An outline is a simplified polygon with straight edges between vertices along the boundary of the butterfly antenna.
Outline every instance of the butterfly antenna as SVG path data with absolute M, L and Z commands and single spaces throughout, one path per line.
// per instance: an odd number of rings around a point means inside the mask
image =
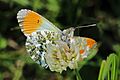
M 88 25 L 75 27 L 75 29 L 80 28 L 89 27 L 96 26 L 96 24 L 90 24 L 92 25 Z
M 11 31 L 15 30 L 19 30 L 21 28 L 19 27 L 15 27 L 10 29 Z

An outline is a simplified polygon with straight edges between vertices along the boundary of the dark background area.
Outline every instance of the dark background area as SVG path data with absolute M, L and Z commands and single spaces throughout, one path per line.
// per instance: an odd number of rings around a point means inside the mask
M 16 18 L 17 12 L 21 9 L 29 9 L 37 12 L 49 20 L 59 28 L 62 30 L 71 27 L 76 27 L 82 25 L 87 25 L 96 23 L 97 25 L 98 26 L 77 29 L 75 32 L 75 36 L 80 36 L 92 38 L 96 40 L 100 45 L 99 50 L 95 57 L 90 60 L 85 66 L 84 65 L 80 71 L 81 77 L 85 80 L 97 80 L 99 73 L 100 65 L 102 60 L 106 59 L 109 54 L 114 53 L 118 55 L 120 55 L 119 53 L 116 53 L 116 51 L 120 50 L 120 0 L 0 0 L 0 80 L 75 80 L 75 76 L 72 70 L 69 69 L 61 74 L 53 72 L 52 72 L 48 69 L 44 69 L 40 66 L 32 61 L 26 52 L 24 44 L 25 44 L 25 40 L 26 38 L 23 34 L 19 28 L 18 23 Z

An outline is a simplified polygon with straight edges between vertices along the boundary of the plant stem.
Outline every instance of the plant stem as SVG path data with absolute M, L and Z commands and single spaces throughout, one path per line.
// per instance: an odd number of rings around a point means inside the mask
M 82 80 L 81 76 L 80 75 L 78 70 L 76 69 L 75 68 L 76 78 L 78 80 Z

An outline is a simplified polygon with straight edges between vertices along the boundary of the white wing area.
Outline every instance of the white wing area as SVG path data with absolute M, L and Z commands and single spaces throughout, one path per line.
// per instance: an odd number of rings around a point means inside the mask
M 45 18 L 42 16 L 43 22 L 42 26 L 41 24 L 42 27 L 40 27 L 40 30 L 49 30 L 55 32 L 60 32 L 61 34 L 62 31 L 49 21 Z

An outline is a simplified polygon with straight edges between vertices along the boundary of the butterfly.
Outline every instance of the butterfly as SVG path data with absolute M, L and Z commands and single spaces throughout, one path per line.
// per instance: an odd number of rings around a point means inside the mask
M 77 67 L 77 63 L 85 58 L 90 55 L 90 50 L 95 49 L 96 49 L 97 46 L 97 42 L 94 40 L 90 38 L 83 37 L 79 37 L 75 36 L 74 35 L 75 28 L 72 27 L 64 30 L 63 31 L 58 28 L 53 24 L 45 18 L 37 13 L 33 11 L 26 9 L 22 9 L 17 13 L 17 17 L 19 25 L 21 29 L 21 30 L 27 38 L 25 43 L 26 49 L 32 59 L 37 63 L 41 65 L 41 66 L 46 68 L 49 67 L 51 71 L 61 72 L 67 68 L 68 66 L 70 69 L 74 69 Z

